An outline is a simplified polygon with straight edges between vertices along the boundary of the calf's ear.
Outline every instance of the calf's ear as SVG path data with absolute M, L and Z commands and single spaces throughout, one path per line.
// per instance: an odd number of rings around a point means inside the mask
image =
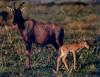
M 10 11 L 8 12 L 14 11 L 14 9 L 8 6 L 6 7 L 7 11 Z

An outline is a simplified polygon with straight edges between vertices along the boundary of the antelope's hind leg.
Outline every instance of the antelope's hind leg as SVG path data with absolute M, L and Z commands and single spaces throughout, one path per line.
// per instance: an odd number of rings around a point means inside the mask
M 73 52 L 73 56 L 74 64 L 74 70 L 76 70 L 76 54 L 77 53 Z
M 60 55 L 59 57 L 58 55 L 57 62 L 57 66 L 56 71 L 59 71 L 59 68 L 61 64 L 62 55 Z
M 67 56 L 67 52 L 66 55 L 65 53 L 62 59 L 63 62 L 66 69 L 66 70 L 70 71 L 69 70 L 67 62 L 67 58 L 66 60 Z
M 59 55 L 57 59 L 57 66 L 56 71 L 59 71 L 59 68 L 61 64 L 63 56 L 64 56 L 63 50 L 60 49 L 59 51 Z

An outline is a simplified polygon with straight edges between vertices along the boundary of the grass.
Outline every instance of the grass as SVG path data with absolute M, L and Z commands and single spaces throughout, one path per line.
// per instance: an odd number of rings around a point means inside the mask
M 57 74 L 55 73 L 56 65 L 56 59 L 58 54 L 56 50 L 50 45 L 47 46 L 42 49 L 41 48 L 41 52 L 38 52 L 38 49 L 36 45 L 34 43 L 32 49 L 31 61 L 32 69 L 27 71 L 26 73 L 24 70 L 24 63 L 23 65 L 24 59 L 25 59 L 23 54 L 24 52 L 25 46 L 23 41 L 20 37 L 20 32 L 19 34 L 18 30 L 12 30 L 6 33 L 0 33 L 0 77 L 4 77 L 5 75 L 8 77 L 49 77 L 64 77 L 69 76 L 68 72 L 66 72 L 63 66 L 60 68 L 60 72 Z M 97 10 L 97 7 L 99 7 L 99 5 L 95 6 L 89 5 L 83 6 L 85 5 L 64 5 L 60 6 L 56 5 L 50 7 L 48 6 L 41 5 L 37 6 L 27 5 L 30 10 L 28 10 L 29 12 L 28 17 L 33 19 L 33 18 L 38 21 L 47 22 L 57 23 L 60 25 L 58 26 L 63 26 L 65 31 L 65 35 L 64 42 L 72 42 L 85 39 L 90 40 L 91 43 L 97 35 L 98 36 L 100 33 L 100 16 Z M 95 50 L 93 45 L 89 50 L 84 49 L 79 53 L 77 54 L 78 58 L 77 65 L 77 71 L 73 71 L 71 72 L 71 76 L 78 77 L 82 77 L 80 76 L 86 77 L 84 76 L 90 77 L 95 76 L 95 73 L 98 77 L 98 73 L 100 70 L 100 50 Z M 70 61 L 72 60 L 72 56 L 73 55 L 69 54 L 69 58 L 67 59 L 71 62 L 68 62 L 70 67 L 70 64 L 74 61 Z M 0 30 L 1 29 L 5 26 L 0 26 Z M 98 47 L 100 46 L 98 43 L 99 46 Z

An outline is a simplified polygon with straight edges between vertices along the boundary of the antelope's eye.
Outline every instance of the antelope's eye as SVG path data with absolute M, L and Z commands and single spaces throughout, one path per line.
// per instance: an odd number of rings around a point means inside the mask
M 13 10 L 13 14 L 14 13 L 17 11 Z

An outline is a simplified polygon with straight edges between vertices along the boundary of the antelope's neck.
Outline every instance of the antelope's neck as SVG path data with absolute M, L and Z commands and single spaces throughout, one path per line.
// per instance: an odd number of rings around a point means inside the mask
M 25 28 L 24 21 L 25 23 L 24 19 L 23 22 L 19 22 L 18 25 L 19 30 L 24 30 Z
M 83 44 L 79 44 L 79 49 L 80 49 L 84 48 Z

